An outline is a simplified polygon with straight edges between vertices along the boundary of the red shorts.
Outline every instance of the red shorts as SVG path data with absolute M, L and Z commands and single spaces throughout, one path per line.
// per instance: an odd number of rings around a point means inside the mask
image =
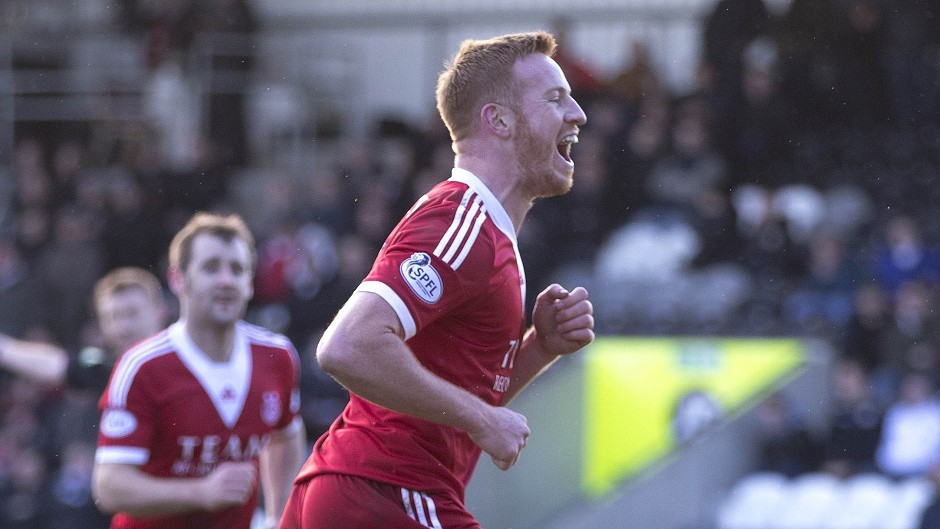
M 479 524 L 458 499 L 449 495 L 432 495 L 354 476 L 339 474 L 321 474 L 301 484 L 295 484 L 280 523 L 279 529 L 481 529 Z

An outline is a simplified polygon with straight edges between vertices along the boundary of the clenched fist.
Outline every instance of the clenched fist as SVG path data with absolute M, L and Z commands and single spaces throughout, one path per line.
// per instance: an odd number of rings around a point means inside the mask
M 213 511 L 237 505 L 245 504 L 250 498 L 257 484 L 258 478 L 258 470 L 253 462 L 222 462 L 206 477 L 203 487 L 205 510 Z

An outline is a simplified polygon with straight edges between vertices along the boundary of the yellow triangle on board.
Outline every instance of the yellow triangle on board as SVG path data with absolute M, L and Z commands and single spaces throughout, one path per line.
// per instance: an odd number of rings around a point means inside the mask
M 608 492 L 619 483 L 667 456 L 684 440 L 690 438 L 712 421 L 742 412 L 804 365 L 805 355 L 803 343 L 792 339 L 694 339 L 600 337 L 585 351 L 584 445 L 582 468 L 582 489 L 588 496 L 597 497 Z

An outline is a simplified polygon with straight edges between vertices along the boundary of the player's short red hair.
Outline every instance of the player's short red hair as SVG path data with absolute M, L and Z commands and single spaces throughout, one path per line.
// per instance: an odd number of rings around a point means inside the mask
M 479 110 L 487 103 L 513 104 L 515 91 L 512 69 L 516 61 L 534 53 L 541 53 L 551 57 L 555 52 L 556 42 L 552 35 L 543 31 L 510 34 L 484 40 L 466 40 L 462 42 L 456 55 L 439 77 L 436 91 L 437 109 L 449 131 L 453 141 L 458 141 L 472 134 L 476 129 Z

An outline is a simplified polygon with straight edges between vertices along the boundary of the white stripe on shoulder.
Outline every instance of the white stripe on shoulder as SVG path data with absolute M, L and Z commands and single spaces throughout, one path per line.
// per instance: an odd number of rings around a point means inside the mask
M 449 246 L 446 252 L 443 256 L 438 255 L 444 261 L 450 263 L 460 247 L 460 243 L 464 240 L 471 226 L 475 221 L 476 217 L 480 212 L 483 201 L 477 198 L 472 204 L 461 222 L 460 227 Z
M 480 208 L 480 212 L 475 221 L 472 230 L 465 243 L 461 252 L 451 264 L 452 269 L 457 270 L 466 258 L 478 236 L 481 227 L 486 218 L 486 209 L 485 206 Z
M 450 226 L 443 236 L 438 245 L 433 252 L 434 255 L 440 257 L 456 232 L 463 222 L 464 214 L 467 209 L 467 204 L 473 199 L 477 203 L 480 199 L 470 187 L 464 194 L 459 205 L 455 211 L 454 218 Z
M 242 321 L 239 324 L 244 331 L 246 336 L 251 341 L 258 344 L 279 347 L 289 349 L 293 347 L 289 339 L 285 336 L 260 326 L 255 325 Z
M 486 208 L 481 197 L 475 194 L 471 196 L 466 195 L 455 215 L 454 221 L 433 253 L 456 271 L 469 253 L 479 234 L 480 227 L 487 217 Z M 466 205 L 467 201 L 472 201 L 467 209 Z
M 127 394 L 137 373 L 143 364 L 153 359 L 173 352 L 173 347 L 167 333 L 163 332 L 158 335 L 134 347 L 123 354 L 116 367 L 108 390 L 109 400 L 109 405 L 113 407 L 125 407 Z

